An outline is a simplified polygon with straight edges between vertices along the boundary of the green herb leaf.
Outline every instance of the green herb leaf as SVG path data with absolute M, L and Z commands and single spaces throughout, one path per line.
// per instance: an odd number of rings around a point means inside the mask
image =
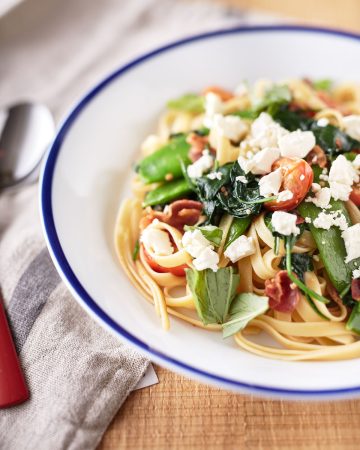
M 223 331 L 223 337 L 226 338 L 242 330 L 251 320 L 267 311 L 269 307 L 269 301 L 268 297 L 262 297 L 252 293 L 244 293 L 239 295 L 233 300 L 230 311 L 230 317 L 228 321 L 222 325 Z
M 332 87 L 333 83 L 333 81 L 329 79 L 318 79 L 320 80 L 316 80 L 312 81 L 313 87 L 317 90 L 326 91 L 330 91 Z
M 295 253 L 292 254 L 291 263 L 292 271 L 298 276 L 301 281 L 304 281 L 304 273 L 308 271 L 313 271 L 313 266 L 312 257 L 307 254 L 301 254 Z M 280 269 L 286 269 L 286 258 L 284 257 L 281 261 L 279 265 Z
M 204 110 L 204 97 L 193 93 L 189 93 L 182 96 L 176 99 L 170 100 L 167 104 L 167 108 L 179 111 L 183 111 L 197 113 L 202 113 Z
M 235 295 L 240 278 L 231 266 L 224 268 L 219 268 L 217 272 L 213 272 L 210 268 L 202 271 L 197 271 L 194 269 L 187 269 L 186 274 L 187 282 L 194 298 L 195 307 L 200 318 L 204 324 L 217 323 L 223 323 L 226 319 L 229 311 L 230 305 Z
M 190 230 L 191 231 L 196 229 L 200 231 L 206 239 L 216 246 L 218 247 L 220 244 L 222 239 L 223 231 L 223 230 L 218 227 L 212 225 L 198 226 L 190 226 L 186 225 L 185 224 L 184 229 L 186 231 Z
M 262 111 L 274 105 L 281 105 L 285 103 L 289 103 L 291 100 L 291 93 L 288 87 L 284 85 L 275 85 L 267 90 L 263 99 L 259 103 L 255 105 L 255 111 Z
M 255 120 L 258 117 L 259 113 L 258 111 L 252 110 L 240 110 L 232 113 L 230 114 L 236 116 L 237 116 L 243 119 Z

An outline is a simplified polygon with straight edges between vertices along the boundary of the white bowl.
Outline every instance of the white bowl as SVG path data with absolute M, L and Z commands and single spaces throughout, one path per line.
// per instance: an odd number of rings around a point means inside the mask
M 266 26 L 217 31 L 189 38 L 156 50 L 128 64 L 109 76 L 86 95 L 71 112 L 61 127 L 49 152 L 42 176 L 41 204 L 44 228 L 49 249 L 57 269 L 74 296 L 89 314 L 116 336 L 134 345 L 153 360 L 173 370 L 221 387 L 262 394 L 307 398 L 354 395 L 360 392 L 360 359 L 335 362 L 285 362 L 263 358 L 240 350 L 231 339 L 223 340 L 220 333 L 204 331 L 172 318 L 170 331 L 164 333 L 152 306 L 144 300 L 131 285 L 118 263 L 113 246 L 113 228 L 120 200 L 130 194 L 129 183 L 132 176 L 131 165 L 137 156 L 139 145 L 146 135 L 152 132 L 159 114 L 167 100 L 189 91 L 197 91 L 208 85 L 216 84 L 233 89 L 243 78 L 252 81 L 258 78 L 282 79 L 292 77 L 332 78 L 336 80 L 360 80 L 360 37 L 352 34 L 322 29 L 288 26 Z

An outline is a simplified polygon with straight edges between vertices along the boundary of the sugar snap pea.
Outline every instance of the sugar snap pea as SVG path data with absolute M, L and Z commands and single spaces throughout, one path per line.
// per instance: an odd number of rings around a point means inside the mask
M 173 180 L 182 177 L 182 173 L 180 159 L 187 165 L 191 162 L 188 157 L 190 146 L 186 141 L 186 136 L 182 135 L 172 139 L 169 143 L 152 154 L 144 158 L 137 166 L 137 170 L 142 180 L 146 183 L 160 182 L 167 180 Z
M 310 222 L 309 227 L 318 248 L 322 262 L 332 283 L 339 293 L 346 291 L 350 286 L 352 278 L 352 269 L 353 264 L 345 264 L 346 252 L 344 242 L 341 235 L 341 231 L 338 227 L 333 226 L 328 230 L 317 228 Z M 299 212 L 303 218 L 310 218 L 312 222 L 316 219 L 322 210 L 312 203 L 306 202 L 302 202 L 298 207 Z M 351 222 L 349 215 L 343 202 L 339 201 L 331 200 L 331 208 L 328 212 L 339 210 L 345 217 L 350 226 Z
M 143 207 L 169 203 L 173 200 L 187 196 L 191 191 L 187 181 L 184 179 L 180 179 L 165 183 L 147 194 L 144 202 Z

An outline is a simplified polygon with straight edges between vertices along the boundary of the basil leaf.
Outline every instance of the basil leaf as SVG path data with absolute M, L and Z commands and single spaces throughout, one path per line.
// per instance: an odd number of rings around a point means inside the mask
M 195 307 L 200 318 L 204 324 L 217 323 L 223 323 L 226 319 L 232 301 L 235 295 L 240 278 L 231 266 L 224 268 L 219 268 L 217 272 L 213 272 L 210 268 L 203 271 L 197 271 L 194 269 L 187 269 L 186 274 L 187 282 L 194 298 Z
M 312 81 L 312 83 L 313 87 L 317 90 L 327 91 L 331 90 L 333 83 L 333 81 L 329 79 L 318 79 L 320 80 L 316 80 Z
M 286 85 L 275 85 L 267 90 L 265 94 L 263 99 L 257 104 L 256 104 L 254 109 L 257 111 L 261 111 L 266 109 L 274 105 L 280 105 L 285 103 L 289 103 L 291 100 L 291 93 L 289 89 Z
M 204 97 L 193 93 L 189 93 L 182 96 L 176 99 L 168 101 L 167 106 L 170 109 L 181 111 L 191 112 L 196 113 L 202 113 L 204 110 L 204 101 L 205 101 Z
M 185 225 L 184 228 L 185 231 L 191 230 L 195 230 L 196 229 L 200 231 L 206 239 L 216 246 L 220 246 L 221 240 L 222 240 L 223 230 L 218 227 L 212 225 L 200 226 L 191 226 Z
M 291 263 L 292 271 L 298 276 L 301 281 L 304 281 L 304 273 L 309 271 L 313 271 L 313 266 L 312 257 L 307 254 L 299 254 L 295 253 L 292 254 Z M 286 259 L 287 258 L 283 257 L 280 262 L 279 267 L 286 270 Z
M 223 337 L 226 338 L 242 330 L 251 320 L 267 311 L 269 307 L 269 301 L 268 297 L 264 297 L 251 293 L 243 293 L 234 298 L 230 311 L 230 319 L 222 325 L 223 331 Z
M 206 271 L 198 271 L 191 269 L 186 269 L 186 277 L 187 283 L 192 293 L 196 309 L 199 317 L 204 324 L 208 324 L 215 323 L 214 317 L 212 312 L 209 307 L 210 302 L 205 284 L 205 275 Z

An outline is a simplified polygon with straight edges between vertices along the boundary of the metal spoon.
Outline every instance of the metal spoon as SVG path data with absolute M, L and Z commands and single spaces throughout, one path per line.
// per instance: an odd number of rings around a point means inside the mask
M 53 118 L 50 112 L 44 105 L 25 103 L 10 107 L 5 114 L 4 126 L 0 129 L 0 191 L 11 186 L 19 185 L 33 178 L 45 152 L 54 135 L 55 129 Z M 0 295 L 0 409 L 24 402 L 29 398 L 29 393 L 20 365 L 7 321 L 2 300 Z

